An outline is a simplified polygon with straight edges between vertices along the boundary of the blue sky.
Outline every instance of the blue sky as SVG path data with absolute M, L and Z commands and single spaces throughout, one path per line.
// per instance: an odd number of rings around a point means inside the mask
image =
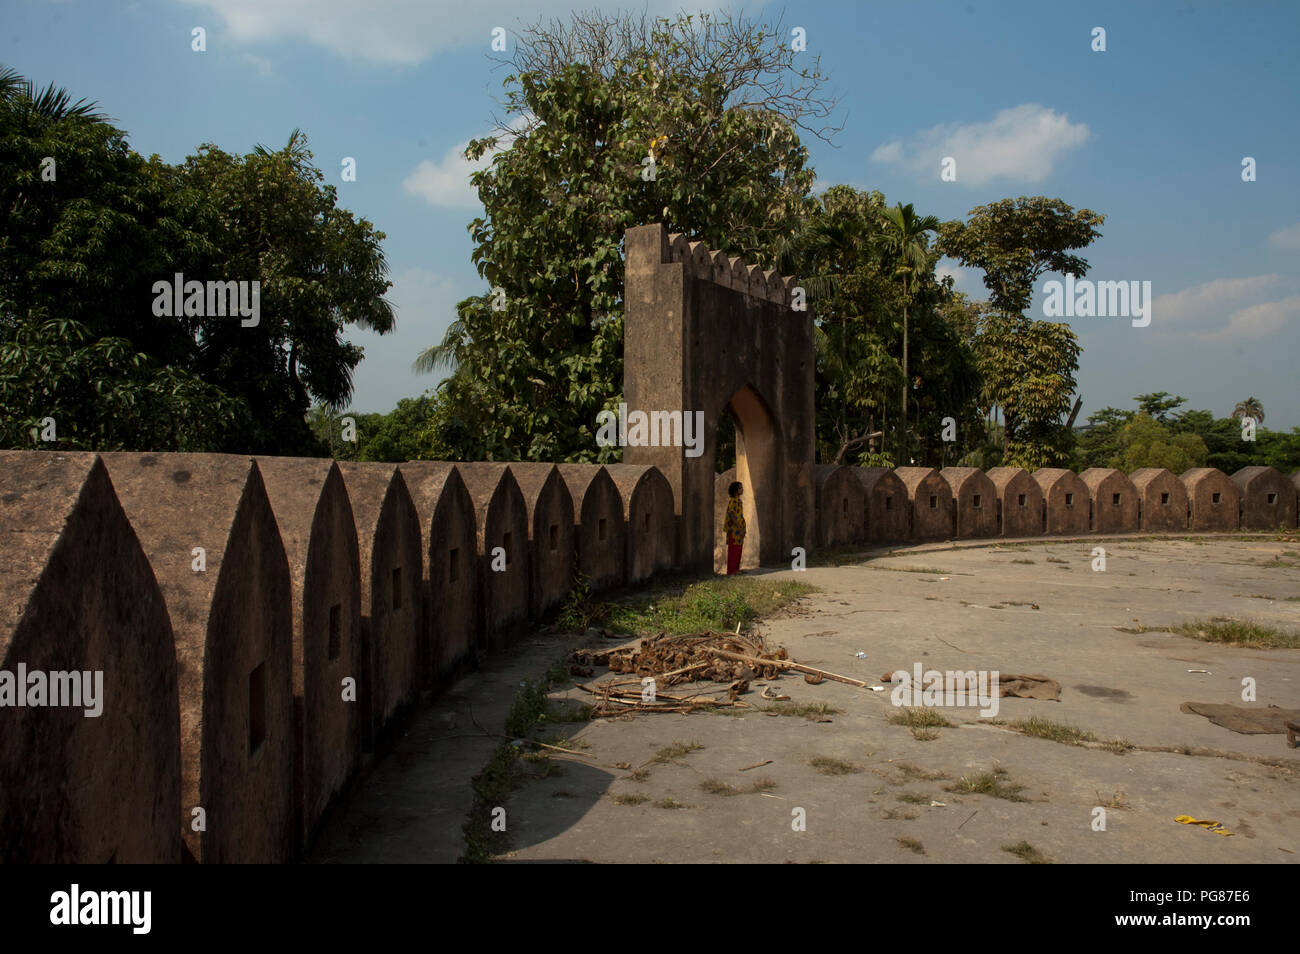
M 946 220 L 1000 198 L 1044 194 L 1107 215 L 1102 237 L 1086 252 L 1090 279 L 1152 282 L 1151 326 L 1136 329 L 1127 318 L 1071 318 L 1083 346 L 1078 378 L 1084 416 L 1106 405 L 1129 407 L 1135 394 L 1165 389 L 1224 416 L 1247 395 L 1262 400 L 1270 428 L 1300 426 L 1296 362 L 1300 352 L 1300 258 L 1300 3 L 833 2 L 730 6 L 805 29 L 809 56 L 818 56 L 841 100 L 842 129 L 832 147 L 806 136 L 820 188 L 841 182 L 874 190 Z M 421 0 L 0 0 L 0 63 L 98 102 L 140 152 L 179 162 L 204 141 L 241 153 L 260 143 L 281 146 L 295 127 L 307 133 L 317 164 L 339 189 L 340 203 L 384 230 L 399 326 L 391 335 L 351 334 L 367 351 L 355 375 L 354 409 L 380 412 L 438 382 L 409 370 L 416 353 L 440 339 L 459 299 L 484 290 L 472 265 L 467 223 L 480 211 L 457 147 L 488 130 L 504 72 L 489 60 L 492 27 L 567 14 L 574 2 L 483 0 L 468 4 Z M 959 289 L 984 298 L 980 274 L 955 270 Z M 339 181 L 344 156 L 357 159 L 357 182 Z M 940 181 L 943 156 L 956 158 L 956 181 Z M 206 30 L 206 53 L 191 50 L 192 28 Z M 1256 160 L 1256 182 L 1242 182 L 1242 158 Z M 1105 28 L 1106 52 L 1092 51 L 1093 27 Z M 650 14 L 672 13 L 677 4 L 650 0 Z M 580 0 L 579 9 L 623 6 Z M 1041 283 L 1032 314 L 1041 318 Z

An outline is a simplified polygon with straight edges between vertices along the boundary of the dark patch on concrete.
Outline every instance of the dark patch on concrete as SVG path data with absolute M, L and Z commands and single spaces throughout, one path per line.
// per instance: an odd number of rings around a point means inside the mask
M 1127 702 L 1131 700 L 1131 694 L 1126 691 L 1102 686 L 1086 685 L 1077 685 L 1073 688 L 1087 695 L 1119 702 Z
M 191 478 L 190 472 L 185 470 L 177 470 L 172 473 L 172 478 L 175 483 L 180 484 L 189 482 Z

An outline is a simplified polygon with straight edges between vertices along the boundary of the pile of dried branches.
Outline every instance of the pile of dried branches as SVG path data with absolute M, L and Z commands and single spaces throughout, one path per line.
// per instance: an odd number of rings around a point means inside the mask
M 674 636 L 660 635 L 641 639 L 638 645 L 603 649 L 579 649 L 574 651 L 574 674 L 590 675 L 592 666 L 607 666 L 611 673 L 630 676 L 587 685 L 579 683 L 579 687 L 597 697 L 592 714 L 607 715 L 632 711 L 687 712 L 710 707 L 750 707 L 737 697 L 749 691 L 749 682 L 756 679 L 777 680 L 785 670 L 804 672 L 806 683 L 817 684 L 826 678 L 864 687 L 866 683 L 792 662 L 784 647 L 770 648 L 760 636 L 709 632 Z M 668 694 L 661 691 L 674 685 L 704 681 L 727 684 L 725 696 L 717 695 L 717 689 L 701 689 L 683 694 Z M 762 695 L 766 699 L 787 699 L 765 689 Z M 653 691 L 642 680 L 646 677 L 654 678 Z

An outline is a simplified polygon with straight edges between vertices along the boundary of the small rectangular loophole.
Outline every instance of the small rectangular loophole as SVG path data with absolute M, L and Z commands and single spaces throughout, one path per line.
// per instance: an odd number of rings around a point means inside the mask
M 1166 492 L 1160 494 L 1160 501 L 1161 505 L 1169 505 L 1170 494 Z
M 329 608 L 328 657 L 332 661 L 338 659 L 341 652 L 341 604 L 335 604 Z
M 1212 504 L 1221 504 L 1221 492 L 1214 492 L 1212 495 Z
M 265 663 L 263 662 L 253 669 L 249 677 L 249 756 L 254 755 L 264 741 L 266 733 L 266 692 Z
M 885 498 L 885 510 L 888 511 L 892 510 L 892 496 L 887 495 Z
M 929 509 L 937 509 L 937 495 L 929 495 Z
M 1121 493 L 1112 493 L 1112 506 L 1121 506 Z
M 1027 505 L 1027 494 L 1018 494 L 1018 508 L 1025 508 Z
M 975 509 L 981 509 L 982 505 L 982 494 L 974 494 L 972 500 L 972 507 Z
M 1065 495 L 1065 506 L 1072 507 L 1074 502 L 1074 494 L 1067 492 Z
M 1267 501 L 1268 505 L 1275 505 L 1277 501 L 1277 493 L 1267 493 Z
M 558 532 L 558 525 L 549 525 L 549 549 L 553 552 L 557 550 L 559 545 Z
M 600 518 L 598 521 L 598 540 L 603 541 L 606 539 L 607 531 L 607 522 L 606 518 Z
M 448 554 L 448 582 L 456 582 L 460 579 L 459 568 L 459 552 L 458 548 L 451 548 Z

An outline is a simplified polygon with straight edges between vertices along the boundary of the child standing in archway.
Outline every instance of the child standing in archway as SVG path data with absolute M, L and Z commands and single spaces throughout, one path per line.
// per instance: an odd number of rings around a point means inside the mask
M 729 500 L 723 525 L 727 546 L 727 576 L 739 573 L 740 562 L 746 531 L 742 495 L 743 487 L 740 482 L 732 482 L 729 487 Z

